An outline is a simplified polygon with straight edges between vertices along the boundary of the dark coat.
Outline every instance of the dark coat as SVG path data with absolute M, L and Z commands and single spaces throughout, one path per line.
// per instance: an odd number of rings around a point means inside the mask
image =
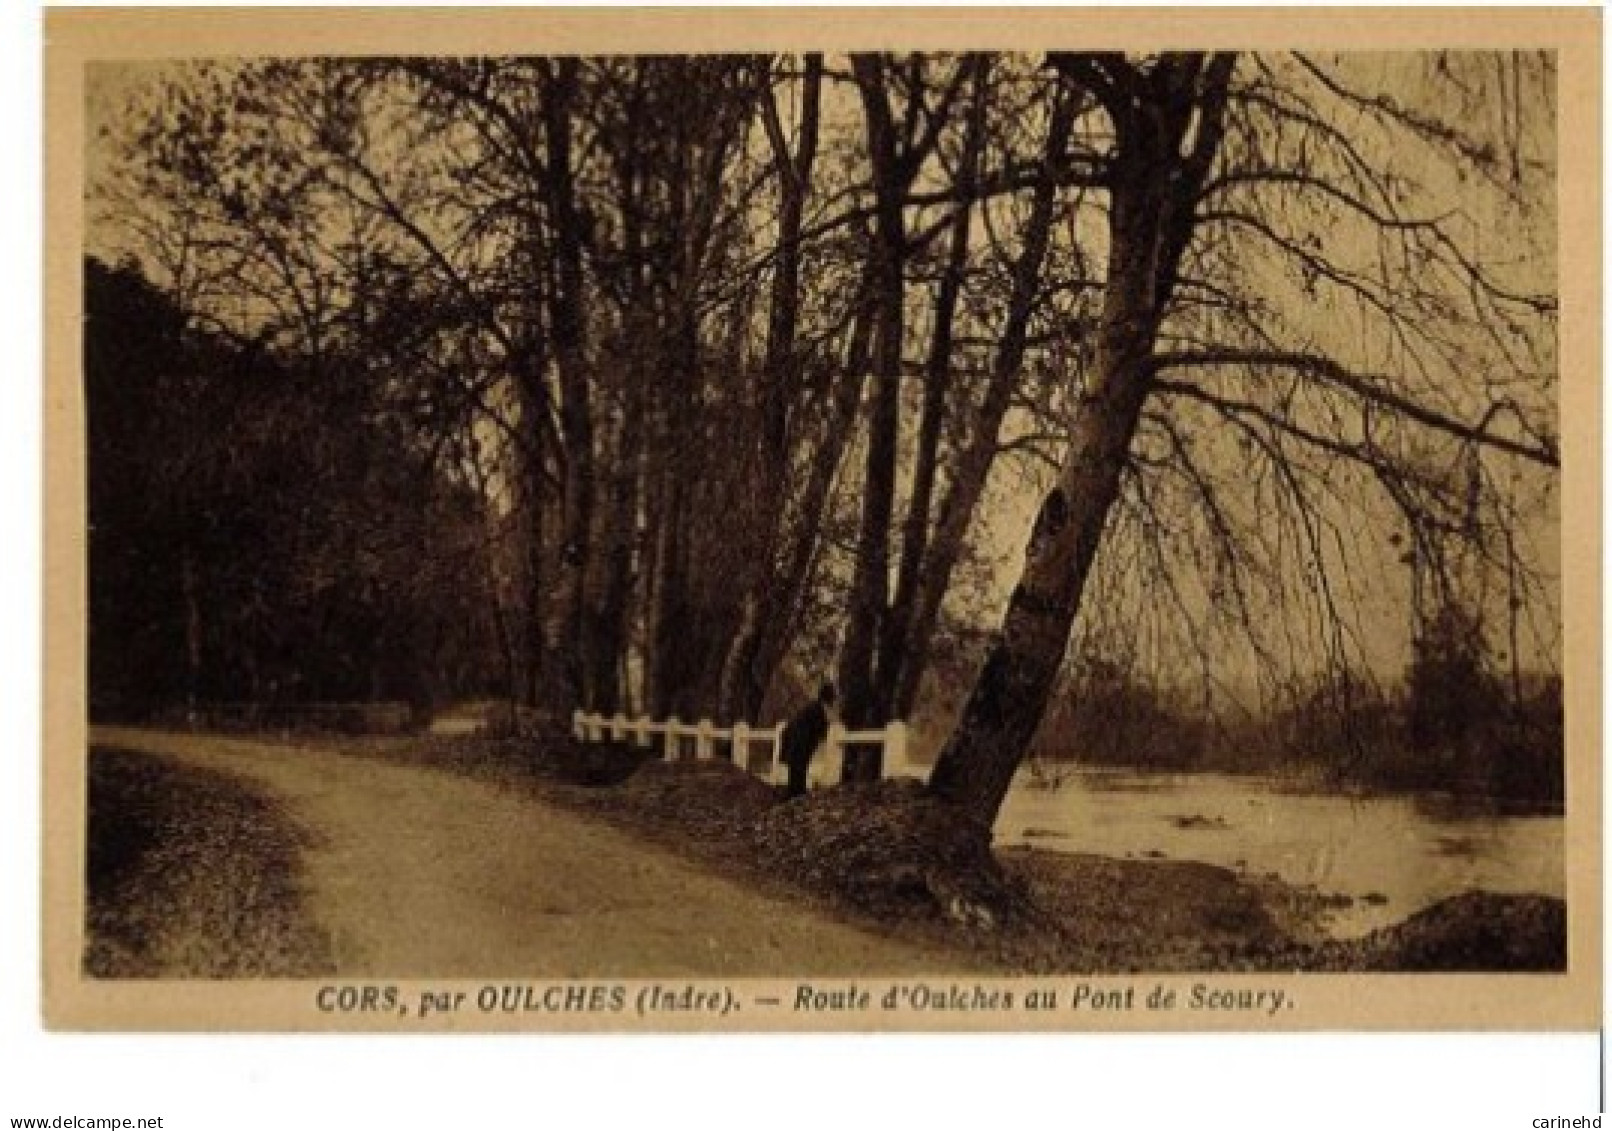
M 786 765 L 808 763 L 828 733 L 829 723 L 827 708 L 822 701 L 816 700 L 795 715 L 786 725 L 781 738 L 781 758 Z

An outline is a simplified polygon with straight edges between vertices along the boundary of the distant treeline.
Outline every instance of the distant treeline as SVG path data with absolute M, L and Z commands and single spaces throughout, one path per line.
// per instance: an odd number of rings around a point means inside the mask
M 1036 740 L 1036 757 L 1046 766 L 1077 763 L 1161 770 L 1268 774 L 1337 788 L 1448 793 L 1467 798 L 1555 806 L 1564 798 L 1563 684 L 1559 676 L 1526 676 L 1512 683 L 1477 668 L 1462 672 L 1432 662 L 1425 647 L 1397 686 L 1383 686 L 1357 675 L 1317 676 L 1258 711 L 1208 710 L 1183 692 L 1167 689 L 1146 676 L 1103 663 L 1082 665 L 1048 712 Z

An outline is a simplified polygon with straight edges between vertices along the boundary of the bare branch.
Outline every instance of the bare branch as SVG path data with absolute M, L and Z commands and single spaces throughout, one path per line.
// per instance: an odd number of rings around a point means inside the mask
M 1492 413 L 1475 425 L 1457 420 L 1393 391 L 1389 377 L 1354 373 L 1329 357 L 1310 353 L 1228 349 L 1224 350 L 1158 354 L 1151 360 L 1154 373 L 1175 369 L 1237 366 L 1288 369 L 1347 392 L 1364 402 L 1386 409 L 1439 432 L 1514 455 L 1550 468 L 1560 468 L 1560 456 L 1552 442 L 1532 444 L 1489 431 Z

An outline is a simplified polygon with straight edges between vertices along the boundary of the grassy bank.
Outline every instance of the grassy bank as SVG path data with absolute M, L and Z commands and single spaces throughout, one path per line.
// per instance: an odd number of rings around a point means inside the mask
M 300 854 L 308 836 L 288 820 L 276 803 L 239 779 L 177 765 L 153 756 L 117 749 L 91 748 L 88 766 L 88 796 L 85 973 L 96 978 L 216 978 L 313 976 L 332 970 L 328 941 L 306 913 L 301 889 Z

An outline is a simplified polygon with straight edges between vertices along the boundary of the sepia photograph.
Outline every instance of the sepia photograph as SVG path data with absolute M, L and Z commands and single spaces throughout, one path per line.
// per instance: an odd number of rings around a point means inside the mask
M 1597 1024 L 1600 970 L 1598 342 L 1574 256 L 1599 257 L 1598 138 L 1564 134 L 1572 91 L 1599 89 L 1559 48 L 1595 22 L 1539 19 L 1509 38 L 1496 13 L 1447 45 L 1300 36 L 1082 36 L 1090 21 L 1030 23 L 1016 41 L 908 20 L 909 37 L 779 29 L 684 47 L 674 35 L 552 35 L 510 13 L 511 39 L 433 40 L 433 25 L 314 48 L 260 24 L 256 49 L 194 43 L 153 14 L 112 36 L 97 15 L 60 22 L 56 204 L 74 223 L 52 233 L 55 552 L 83 583 L 51 605 L 56 719 L 47 750 L 47 1002 L 69 1027 L 839 1029 L 1348 1028 Z

